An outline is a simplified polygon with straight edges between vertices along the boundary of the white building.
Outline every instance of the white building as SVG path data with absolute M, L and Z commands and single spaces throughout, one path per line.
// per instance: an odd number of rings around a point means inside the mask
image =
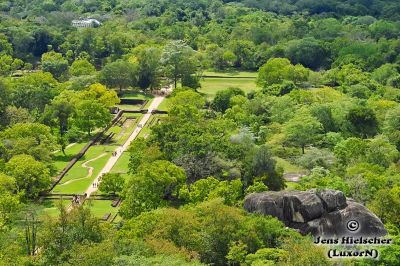
M 87 19 L 72 20 L 72 26 L 79 28 L 84 28 L 99 27 L 101 24 L 98 20 L 89 18 Z

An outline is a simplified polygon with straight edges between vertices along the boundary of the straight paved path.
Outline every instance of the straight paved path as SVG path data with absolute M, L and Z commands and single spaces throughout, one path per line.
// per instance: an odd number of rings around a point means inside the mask
M 136 128 L 125 143 L 114 151 L 116 155 L 111 157 L 93 182 L 86 191 L 87 199 L 93 192 L 97 191 L 98 187 L 94 187 L 93 184 L 99 184 L 99 179 L 102 175 L 107 173 L 111 171 L 111 170 L 123 153 L 123 152 L 127 150 L 132 141 L 136 138 L 142 129 L 139 125 L 144 126 L 152 115 L 152 111 L 157 109 L 157 108 L 161 103 L 165 97 L 155 97 L 152 101 L 149 108 L 147 113 L 145 114 L 136 127 Z

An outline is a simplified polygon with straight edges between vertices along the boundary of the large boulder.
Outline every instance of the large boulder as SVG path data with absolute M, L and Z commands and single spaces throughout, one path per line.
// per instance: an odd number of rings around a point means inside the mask
M 244 208 L 249 212 L 257 213 L 274 216 L 286 224 L 286 226 L 296 229 L 303 234 L 311 234 L 315 236 L 323 236 L 327 237 L 336 236 L 348 236 L 349 234 L 353 236 L 385 236 L 387 232 L 379 218 L 368 210 L 365 206 L 345 197 L 343 192 L 334 190 L 310 190 L 308 191 L 286 191 L 274 192 L 252 193 L 245 198 L 244 204 Z M 357 227 L 354 231 L 354 224 L 349 227 L 350 224 L 355 222 Z

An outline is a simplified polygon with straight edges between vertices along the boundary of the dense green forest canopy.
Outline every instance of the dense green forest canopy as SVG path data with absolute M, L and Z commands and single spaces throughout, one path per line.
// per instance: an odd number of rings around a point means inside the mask
M 0 265 L 322 265 L 335 264 L 326 259 L 323 248 L 314 246 L 310 238 L 286 227 L 275 218 L 246 213 L 242 207 L 244 197 L 252 192 L 329 188 L 343 191 L 346 196 L 364 204 L 382 220 L 395 243 L 381 248 L 380 260 L 345 261 L 350 265 L 396 265 L 400 259 L 399 245 L 400 231 L 400 2 L 396 0 L 254 0 L 232 1 L 208 0 L 32 0 L 0 1 Z M 52 217 L 40 214 L 45 204 L 39 200 L 52 186 L 63 165 L 68 163 L 68 148 L 82 147 L 113 120 L 111 112 L 124 97 L 152 99 L 152 94 L 172 83 L 175 90 L 162 102 L 169 115 L 158 120 L 132 143 L 120 165 L 126 172 L 105 174 L 99 188 L 101 195 L 122 198 L 116 223 L 102 223 L 95 215 L 90 203 L 70 209 L 66 200 L 59 200 L 57 215 Z M 70 22 L 91 17 L 102 23 L 98 27 L 76 28 Z M 303 177 L 296 184 L 284 179 L 288 173 Z M 223 86 L 233 77 L 240 86 Z M 110 129 L 112 134 L 122 134 L 116 126 Z

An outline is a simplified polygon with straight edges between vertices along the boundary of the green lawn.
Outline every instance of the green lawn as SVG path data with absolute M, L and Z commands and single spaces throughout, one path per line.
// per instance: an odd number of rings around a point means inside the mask
M 142 113 L 125 113 L 121 116 L 123 117 L 134 118 L 138 118 L 139 121 L 143 115 Z
M 130 157 L 129 152 L 125 151 L 118 160 L 116 164 L 114 166 L 110 172 L 113 173 L 119 173 L 123 174 L 127 173 L 129 169 L 128 170 L 129 161 Z
M 94 216 L 101 219 L 106 213 L 110 213 L 112 214 L 110 218 L 111 219 L 118 211 L 118 207 L 113 207 L 111 206 L 112 202 L 112 200 L 89 200 L 84 203 L 90 206 L 91 211 Z
M 143 108 L 144 109 L 148 109 L 150 106 L 152 102 L 152 99 L 149 99 Z
M 124 105 L 126 104 L 122 105 L 121 104 L 116 106 L 121 110 L 125 110 L 130 111 L 140 110 L 142 109 L 142 105 L 141 104 L 137 105 Z
M 39 216 L 43 217 L 44 216 L 48 216 L 54 218 L 58 216 L 60 212 L 59 209 L 60 200 L 52 199 L 46 199 L 38 206 L 39 208 Z M 70 199 L 64 199 L 63 202 L 64 207 L 68 207 L 70 205 L 71 201 Z
M 71 169 L 64 177 L 58 185 L 53 189 L 52 193 L 66 193 L 83 194 L 90 185 L 101 170 L 111 156 L 111 153 L 116 147 L 99 145 L 95 145 L 91 147 L 86 153 Z M 89 167 L 94 167 L 93 172 L 91 176 L 88 177 L 89 169 L 82 166 L 82 164 L 92 159 L 96 159 L 86 164 Z M 103 154 L 106 154 L 100 158 L 99 156 Z
M 106 136 L 111 133 L 115 134 L 112 139 L 107 145 L 123 145 L 127 140 L 131 134 L 132 134 L 143 115 L 141 114 L 135 114 L 135 116 L 128 116 L 122 117 L 122 120 L 125 120 L 125 117 L 130 118 L 125 121 L 123 125 L 119 125 L 111 128 L 107 131 Z
M 73 158 L 86 144 L 87 143 L 77 143 L 73 145 L 65 150 L 66 155 L 65 155 L 60 151 L 55 153 L 54 156 L 54 165 L 57 171 L 57 173 L 61 172 L 68 164 Z
M 171 109 L 170 102 L 170 98 L 168 97 L 164 99 L 158 107 L 157 110 L 164 111 L 169 111 L 170 107 Z
M 277 162 L 277 166 L 280 167 L 282 167 L 284 171 L 284 173 L 301 173 L 306 171 L 306 170 L 299 166 L 297 166 L 293 164 L 286 160 L 279 157 L 273 157 L 273 159 Z
M 124 96 L 121 96 L 121 99 L 134 99 L 149 100 L 155 97 L 151 94 L 147 94 L 138 92 L 127 92 L 122 95 Z
M 256 72 L 237 71 L 225 72 L 218 72 L 210 71 L 207 71 L 203 72 L 203 77 L 226 77 L 233 78 L 231 77 L 244 78 L 257 78 L 258 73 Z
M 256 85 L 256 78 L 237 78 L 231 77 L 233 78 L 203 78 L 201 81 L 201 88 L 197 91 L 203 94 L 209 99 L 214 98 L 217 91 L 226 89 L 232 87 L 240 88 L 247 93 L 258 89 Z

